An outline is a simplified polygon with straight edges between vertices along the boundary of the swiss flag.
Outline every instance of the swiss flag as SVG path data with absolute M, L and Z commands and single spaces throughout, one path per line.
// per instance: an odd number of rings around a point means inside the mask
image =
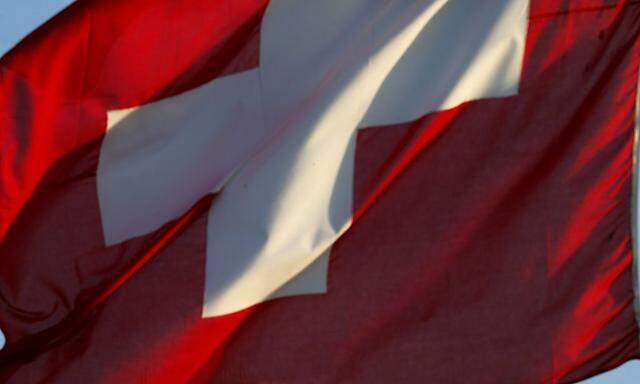
M 169 383 L 572 383 L 640 357 L 634 251 L 634 148 L 640 55 L 640 2 L 629 0 L 427 0 L 405 1 L 361 0 L 184 0 L 79 0 L 35 31 L 0 59 L 0 329 L 7 342 L 0 352 L 0 378 L 6 382 Z

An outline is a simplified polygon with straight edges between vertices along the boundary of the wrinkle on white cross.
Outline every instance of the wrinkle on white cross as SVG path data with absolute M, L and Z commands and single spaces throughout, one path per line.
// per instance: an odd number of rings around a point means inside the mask
M 206 193 L 221 191 L 208 216 L 206 274 L 203 316 L 216 316 L 240 310 L 270 298 L 325 291 L 329 248 L 351 223 L 356 129 L 401 123 L 475 99 L 516 95 L 523 57 L 528 15 L 528 0 L 403 0 L 390 2 L 382 0 L 272 0 L 266 11 L 261 28 L 260 68 L 222 78 L 183 94 L 137 108 L 108 112 L 108 130 L 101 149 L 98 173 L 98 192 L 105 239 L 109 246 L 150 232 L 178 217 Z

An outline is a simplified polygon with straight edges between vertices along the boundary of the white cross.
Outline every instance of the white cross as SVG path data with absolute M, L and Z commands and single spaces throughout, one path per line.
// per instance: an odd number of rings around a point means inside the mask
M 401 123 L 475 99 L 510 96 L 517 93 L 523 56 L 528 14 L 528 0 L 273 0 L 266 10 L 261 29 L 260 66 L 256 69 L 222 78 L 183 94 L 133 109 L 114 111 L 108 113 L 108 129 L 101 151 L 98 172 L 98 190 L 104 234 L 108 246 L 148 233 L 178 217 L 207 192 L 221 191 L 208 216 L 207 259 L 203 316 L 214 316 L 234 312 L 270 298 L 325 291 L 329 247 L 351 224 L 355 137 L 358 128 Z

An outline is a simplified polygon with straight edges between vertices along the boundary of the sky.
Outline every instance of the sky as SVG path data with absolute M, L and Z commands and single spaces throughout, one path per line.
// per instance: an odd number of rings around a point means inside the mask
M 0 56 L 1 56 L 31 31 L 67 5 L 73 0 L 23 0 L 19 1 L 7 0 L 0 0 Z M 628 363 L 612 371 L 583 382 L 580 384 L 636 384 L 640 383 L 640 362 L 636 360 Z

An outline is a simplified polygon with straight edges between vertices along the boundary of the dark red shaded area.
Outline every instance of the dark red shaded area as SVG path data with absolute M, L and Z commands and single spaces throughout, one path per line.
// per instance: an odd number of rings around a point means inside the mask
M 229 316 L 202 320 L 206 219 L 200 216 L 161 252 L 118 289 L 74 337 L 16 369 L 4 369 L 5 379 L 18 383 L 26 382 L 379 383 L 570 383 L 638 357 L 638 329 L 634 319 L 630 235 L 631 160 L 639 59 L 640 7 L 637 2 L 533 0 L 522 83 L 517 97 L 473 102 L 399 126 L 367 128 L 358 137 L 354 202 L 356 223 L 333 247 L 328 294 L 275 300 Z M 102 247 L 91 169 L 91 151 L 80 151 L 52 180 L 60 180 L 56 188 L 39 191 L 9 229 L 15 233 L 0 247 L 1 327 L 9 330 L 9 341 L 56 324 L 68 312 L 82 287 L 95 287 L 136 257 L 135 250 L 151 248 L 162 231 L 106 251 Z M 61 217 L 81 229 L 72 234 Z M 84 280 L 69 272 L 79 265 Z M 183 83 L 179 74 L 165 85 Z M 47 304 L 62 307 L 47 313 Z M 61 264 L 46 258 L 53 252 Z M 81 237 L 86 244 L 73 249 Z

